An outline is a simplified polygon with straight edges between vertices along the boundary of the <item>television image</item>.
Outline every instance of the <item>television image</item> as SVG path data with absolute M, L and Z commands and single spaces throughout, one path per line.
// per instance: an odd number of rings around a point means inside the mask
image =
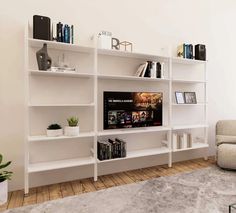
M 104 91 L 104 100 L 103 98 L 104 104 L 104 129 L 111 129 L 128 128 L 139 127 L 158 126 L 162 126 L 162 106 L 163 94 L 160 92 L 118 92 Z

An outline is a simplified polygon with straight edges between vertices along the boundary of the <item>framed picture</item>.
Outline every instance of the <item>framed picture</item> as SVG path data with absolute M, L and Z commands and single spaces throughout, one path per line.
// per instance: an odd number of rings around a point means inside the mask
M 197 104 L 196 95 L 196 93 L 194 92 L 184 92 L 185 103 L 188 104 Z
M 175 92 L 176 102 L 178 104 L 185 104 L 184 92 Z

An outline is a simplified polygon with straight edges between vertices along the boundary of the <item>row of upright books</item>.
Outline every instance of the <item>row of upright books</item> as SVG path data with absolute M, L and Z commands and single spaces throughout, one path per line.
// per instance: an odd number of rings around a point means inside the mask
M 182 149 L 191 148 L 193 143 L 193 139 L 191 134 L 187 133 L 183 133 L 182 135 L 175 133 L 173 135 L 173 148 L 174 150 L 178 149 Z
M 191 44 L 184 44 L 186 43 L 179 45 L 177 48 L 177 56 L 183 58 L 191 59 L 195 58 L 193 56 L 193 50 L 194 52 L 193 47 L 193 45 Z
M 151 61 L 147 61 L 144 63 L 139 65 L 139 66 L 137 70 L 134 75 L 137 77 L 141 77 L 156 78 L 164 78 L 164 72 L 165 66 L 164 62 L 160 63 L 161 62 Z
M 127 151 L 126 152 L 127 147 L 126 142 L 118 138 L 113 139 L 115 140 L 110 139 L 101 141 L 98 141 L 97 154 L 98 159 L 102 161 L 103 160 L 105 160 L 117 158 L 121 158 L 126 157 Z

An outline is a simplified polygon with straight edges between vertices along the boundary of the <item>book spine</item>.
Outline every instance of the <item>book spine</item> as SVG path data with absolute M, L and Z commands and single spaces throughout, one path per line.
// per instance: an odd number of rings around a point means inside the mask
M 178 148 L 178 136 L 175 132 L 172 137 L 173 138 L 172 143 L 173 150 L 179 149 Z
M 183 147 L 181 148 L 185 149 L 188 148 L 188 134 L 187 133 L 183 133 Z

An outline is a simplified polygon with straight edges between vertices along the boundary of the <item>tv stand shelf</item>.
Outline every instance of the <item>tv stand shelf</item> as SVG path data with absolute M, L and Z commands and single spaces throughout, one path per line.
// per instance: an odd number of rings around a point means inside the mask
M 178 152 L 199 149 L 208 149 L 207 131 L 208 127 L 207 114 L 207 86 L 206 61 L 202 61 L 178 58 L 169 56 L 162 56 L 153 54 L 122 51 L 101 49 L 97 48 L 97 41 L 95 40 L 93 46 L 86 46 L 33 39 L 30 34 L 27 26 L 25 37 L 25 80 L 26 84 L 25 89 L 26 97 L 25 104 L 26 109 L 25 155 L 25 193 L 29 193 L 29 174 L 34 173 L 47 172 L 61 169 L 70 168 L 80 169 L 79 166 L 89 166 L 93 167 L 93 172 L 94 182 L 98 177 L 98 171 L 103 165 L 103 163 L 121 162 L 129 163 L 128 159 L 144 158 L 150 156 L 166 155 L 168 158 L 168 166 L 172 167 L 172 155 Z M 163 126 L 103 130 L 103 106 L 102 95 L 103 91 L 142 92 L 163 92 Z M 69 55 L 68 60 L 79 67 L 78 71 L 74 72 L 64 72 L 42 71 L 38 70 L 35 54 L 45 43 L 47 44 L 49 55 L 55 57 L 62 53 Z M 127 141 L 128 147 L 126 157 L 112 159 L 101 161 L 97 159 L 97 141 L 101 139 L 113 138 L 117 136 Z M 57 122 L 64 125 L 68 116 L 77 115 L 82 118 L 80 125 L 81 133 L 75 137 L 62 136 L 58 137 L 47 137 L 43 131 L 52 122 Z M 198 130 L 204 130 L 204 139 L 202 143 L 195 142 L 191 148 L 174 150 L 172 144 L 172 133 L 180 131 L 193 131 Z M 173 96 L 175 87 L 180 87 L 181 91 L 184 87 L 192 88 L 204 86 L 204 97 L 198 104 L 175 104 Z M 138 65 L 148 60 L 158 61 L 165 63 L 165 73 L 164 78 L 150 78 L 133 76 Z M 183 122 L 174 122 L 174 116 L 178 114 L 178 110 L 203 110 L 204 112 L 204 120 L 200 122 L 193 122 L 196 124 L 183 124 Z M 178 76 L 174 76 L 174 66 L 180 66 L 189 70 L 195 67 L 204 67 L 204 77 L 200 78 L 196 78 L 193 74 L 189 79 L 187 75 Z M 50 148 L 44 150 L 48 160 L 42 162 L 35 157 L 32 159 L 31 149 L 41 147 L 39 146 L 48 147 L 54 146 L 55 142 L 59 144 L 50 156 Z M 77 146 L 82 147 L 78 149 L 78 157 L 71 159 L 61 155 L 61 150 L 57 153 L 55 150 L 62 147 L 62 151 L 74 153 L 68 156 L 77 156 Z M 135 144 L 135 137 L 141 139 Z M 33 154 L 37 153 L 37 149 Z M 166 141 L 165 146 L 163 141 Z

